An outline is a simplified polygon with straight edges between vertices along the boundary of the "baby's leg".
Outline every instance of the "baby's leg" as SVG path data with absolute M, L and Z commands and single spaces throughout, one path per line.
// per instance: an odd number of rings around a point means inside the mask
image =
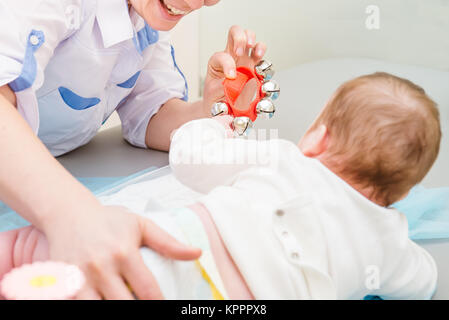
M 48 243 L 43 233 L 31 226 L 24 228 L 1 233 L 0 234 L 0 279 L 8 272 L 12 269 L 27 263 L 31 263 L 37 261 L 41 261 L 48 260 L 49 256 L 48 247 Z
M 2 279 L 3 275 L 13 268 L 13 254 L 12 254 L 15 241 L 16 241 L 18 230 L 11 230 L 13 231 L 4 232 L 0 233 L 0 280 Z

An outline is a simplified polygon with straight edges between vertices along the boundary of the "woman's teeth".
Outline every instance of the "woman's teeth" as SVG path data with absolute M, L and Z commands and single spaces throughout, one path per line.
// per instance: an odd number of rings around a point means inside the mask
M 176 8 L 172 6 L 164 1 L 163 2 L 164 4 L 168 10 L 169 13 L 173 15 L 186 15 L 188 12 L 183 11 Z

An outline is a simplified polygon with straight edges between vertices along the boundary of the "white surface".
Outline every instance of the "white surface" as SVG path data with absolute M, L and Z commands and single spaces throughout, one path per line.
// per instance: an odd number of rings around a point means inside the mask
M 209 56 L 219 48 L 225 48 L 226 33 L 231 25 L 236 24 L 255 30 L 260 40 L 268 43 L 268 57 L 276 63 L 279 69 L 287 69 L 299 64 L 319 59 L 356 56 L 430 67 L 449 70 L 449 39 L 447 35 L 449 30 L 449 1 L 443 0 L 321 0 L 223 0 L 215 6 L 201 9 L 200 18 L 201 66 L 203 73 Z M 380 30 L 370 30 L 366 28 L 366 21 L 369 16 L 366 12 L 368 5 L 377 5 L 380 10 Z
M 125 195 L 133 194 L 138 200 L 137 206 L 141 205 L 142 199 L 151 199 L 164 209 L 170 210 L 184 207 L 195 203 L 202 195 L 193 191 L 186 187 L 176 180 L 169 167 L 164 167 L 156 171 L 151 172 L 131 180 L 122 185 L 118 186 L 99 195 L 102 199 L 112 195 L 116 196 L 126 188 Z M 136 207 L 137 211 L 141 211 L 142 207 Z M 129 208 L 133 209 L 133 204 L 129 204 Z

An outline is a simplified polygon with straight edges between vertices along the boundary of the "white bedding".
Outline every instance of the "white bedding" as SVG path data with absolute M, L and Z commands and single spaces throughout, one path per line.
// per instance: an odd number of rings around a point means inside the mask
M 129 199 L 130 195 L 136 196 L 135 206 L 129 208 L 138 212 L 145 211 L 141 206 L 147 204 L 140 199 L 151 199 L 157 205 L 166 209 L 174 209 L 184 207 L 194 203 L 202 196 L 186 187 L 176 180 L 169 167 L 165 167 L 155 172 L 150 172 L 137 178 L 131 180 L 126 183 L 99 195 L 100 199 L 107 204 L 109 195 L 113 195 L 115 203 L 120 202 L 121 195 L 126 199 L 126 203 L 130 203 Z

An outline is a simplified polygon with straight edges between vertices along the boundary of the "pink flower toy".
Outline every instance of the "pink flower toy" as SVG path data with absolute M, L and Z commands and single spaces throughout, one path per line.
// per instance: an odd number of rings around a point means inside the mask
M 77 294 L 83 286 L 85 282 L 85 278 L 81 270 L 76 266 L 70 265 L 60 262 L 50 262 L 39 262 L 31 264 L 27 264 L 13 270 L 6 274 L 0 284 L 0 292 L 2 296 L 9 300 L 65 300 L 74 299 Z

